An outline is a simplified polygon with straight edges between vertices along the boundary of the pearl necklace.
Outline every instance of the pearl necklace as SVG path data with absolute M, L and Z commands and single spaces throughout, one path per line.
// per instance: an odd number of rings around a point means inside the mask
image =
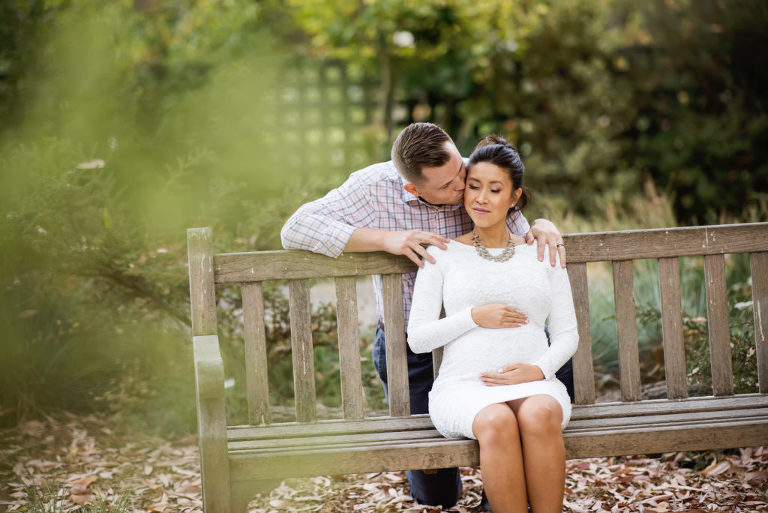
M 482 258 L 490 261 L 499 262 L 503 262 L 508 260 L 514 256 L 515 252 L 515 245 L 513 242 L 511 234 L 504 250 L 500 254 L 495 256 L 490 254 L 487 247 L 482 242 L 478 233 L 474 229 L 473 231 L 472 240 L 477 254 Z

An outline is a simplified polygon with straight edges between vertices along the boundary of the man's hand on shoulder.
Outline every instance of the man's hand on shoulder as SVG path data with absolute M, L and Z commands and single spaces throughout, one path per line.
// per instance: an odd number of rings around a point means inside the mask
M 536 219 L 531 226 L 530 230 L 526 235 L 526 243 L 530 245 L 535 241 L 537 242 L 537 252 L 539 261 L 543 261 L 544 257 L 544 250 L 545 246 L 549 246 L 549 250 L 550 262 L 553 267 L 556 265 L 556 259 L 558 252 L 562 268 L 566 268 L 566 254 L 562 236 L 557 228 L 551 221 L 544 219 Z

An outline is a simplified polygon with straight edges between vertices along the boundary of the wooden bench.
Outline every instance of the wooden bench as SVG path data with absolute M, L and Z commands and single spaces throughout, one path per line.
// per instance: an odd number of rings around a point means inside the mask
M 443 439 L 433 427 L 427 415 L 409 415 L 401 274 L 416 270 L 408 259 L 385 254 L 343 254 L 337 259 L 300 251 L 213 254 L 210 229 L 188 230 L 192 321 L 204 508 L 207 513 L 244 512 L 249 499 L 268 484 L 289 477 L 479 465 L 476 441 Z M 570 277 L 579 325 L 580 343 L 574 358 L 575 402 L 572 419 L 564 434 L 568 459 L 768 445 L 768 223 L 750 224 L 579 234 L 565 237 Z M 388 417 L 367 417 L 362 386 L 355 281 L 359 275 L 383 275 L 390 407 Z M 317 420 L 309 291 L 310 279 L 335 278 L 343 412 L 343 419 Z M 288 280 L 296 422 L 270 422 L 262 283 L 271 280 Z M 621 401 L 596 404 L 586 262 L 612 262 L 618 338 Z M 658 259 L 667 399 L 642 400 L 641 380 L 633 287 L 633 259 Z M 724 254 L 750 252 L 759 392 L 734 395 Z M 688 398 L 678 256 L 704 256 L 713 396 Z M 225 415 L 225 375 L 217 337 L 216 284 L 242 284 L 249 425 L 228 426 Z

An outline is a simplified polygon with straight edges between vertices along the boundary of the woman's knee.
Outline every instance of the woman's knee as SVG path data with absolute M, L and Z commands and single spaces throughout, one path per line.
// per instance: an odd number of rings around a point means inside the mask
M 513 438 L 519 437 L 517 420 L 515 415 L 511 408 L 505 403 L 490 405 L 482 409 L 475 417 L 472 428 L 475 435 L 480 442 L 491 443 L 504 443 Z
M 562 409 L 559 403 L 553 398 L 547 395 L 536 395 L 528 398 L 522 402 L 517 410 L 517 419 L 519 424 L 520 430 L 523 434 L 530 433 L 542 434 L 561 433 L 562 413 Z

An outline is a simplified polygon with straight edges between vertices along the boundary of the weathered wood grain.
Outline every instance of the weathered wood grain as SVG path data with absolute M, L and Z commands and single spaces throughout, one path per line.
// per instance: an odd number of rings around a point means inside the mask
M 218 337 L 214 335 L 193 337 L 193 354 L 195 366 L 196 400 L 202 486 L 205 491 L 203 498 L 203 506 L 206 511 L 230 511 L 230 478 L 227 448 L 227 432 L 225 408 L 224 368 L 220 353 Z
M 217 254 L 214 259 L 216 283 L 224 283 L 288 279 L 327 278 L 346 276 L 360 276 L 412 272 L 417 270 L 417 266 L 406 257 L 382 253 L 343 253 L 337 258 L 330 257 L 305 251 L 289 250 Z
M 668 398 L 679 398 L 688 397 L 687 386 L 685 352 L 682 324 L 682 314 L 679 263 L 678 258 L 659 258 L 659 276 L 661 303 L 665 374 Z
M 357 302 L 356 283 L 354 277 L 339 277 L 335 279 L 337 302 L 337 317 L 342 403 L 345 418 L 363 418 L 365 407 L 362 382 L 362 375 L 360 359 L 360 345 L 357 310 Z
M 244 321 L 245 358 L 246 366 L 246 384 L 249 419 L 249 423 L 256 425 L 270 423 L 266 338 L 264 319 L 264 304 L 262 286 L 260 282 L 242 284 L 242 297 Z
M 289 280 L 289 296 L 294 387 L 294 393 L 297 418 L 299 422 L 314 422 L 316 417 L 313 346 L 311 324 L 311 317 L 309 291 L 309 284 L 307 280 Z
M 406 416 L 410 414 L 410 402 L 406 343 L 404 321 L 402 278 L 400 274 L 387 274 L 382 276 L 382 283 L 384 306 L 385 336 L 388 390 L 391 416 Z
M 574 384 L 575 404 L 591 404 L 595 402 L 595 386 L 592 353 L 592 349 L 587 272 L 585 263 L 572 263 L 568 262 L 568 273 L 574 304 L 578 327 L 579 341 L 577 350 L 573 357 Z
M 753 223 L 715 226 L 674 228 L 572 234 L 564 236 L 569 263 L 686 256 L 731 253 L 768 251 L 768 223 Z M 405 257 L 381 253 L 344 253 L 336 259 L 322 255 L 297 250 L 283 250 L 246 253 L 227 253 L 214 255 L 216 283 L 365 275 L 412 272 L 417 270 L 415 264 Z
M 400 440 L 422 441 L 429 440 L 440 440 L 444 438 L 432 425 L 421 430 L 373 432 L 354 434 L 345 433 L 334 435 L 303 437 L 284 437 L 279 439 L 243 440 L 231 441 L 228 445 L 230 452 L 243 451 L 275 451 L 305 447 L 310 448 L 317 448 L 337 446 L 361 446 L 385 443 L 391 443 L 393 439 Z
M 638 259 L 732 253 L 740 253 L 768 251 L 768 223 L 743 224 L 640 230 L 572 234 L 563 237 L 566 246 L 568 263 Z
M 752 285 L 753 309 L 755 339 L 758 375 L 759 389 L 760 393 L 768 393 L 768 252 L 750 254 Z
M 616 314 L 616 323 L 617 329 L 621 395 L 623 401 L 639 401 L 642 397 L 642 393 L 639 366 L 639 355 L 634 293 L 633 262 L 629 260 L 613 262 L 614 291 Z
M 704 257 L 705 267 L 705 284 L 707 299 L 707 311 L 710 357 L 713 391 L 714 395 L 733 395 L 732 357 L 730 347 L 730 336 L 726 280 L 725 275 L 725 263 L 723 255 L 708 255 Z
M 193 228 L 187 230 L 191 312 L 193 336 L 206 335 L 215 335 L 217 331 L 216 312 L 216 301 L 214 279 L 214 264 L 212 240 L 212 234 L 210 228 Z
M 477 441 L 467 439 L 443 439 L 426 442 L 410 442 L 383 444 L 367 450 L 359 448 L 336 448 L 332 450 L 285 451 L 277 455 L 268 455 L 261 457 L 255 454 L 244 453 L 232 454 L 230 460 L 233 478 L 240 481 L 276 476 L 290 476 L 300 477 L 322 475 L 333 473 L 343 474 L 365 472 L 376 472 L 415 469 L 443 468 L 461 465 L 478 465 Z

